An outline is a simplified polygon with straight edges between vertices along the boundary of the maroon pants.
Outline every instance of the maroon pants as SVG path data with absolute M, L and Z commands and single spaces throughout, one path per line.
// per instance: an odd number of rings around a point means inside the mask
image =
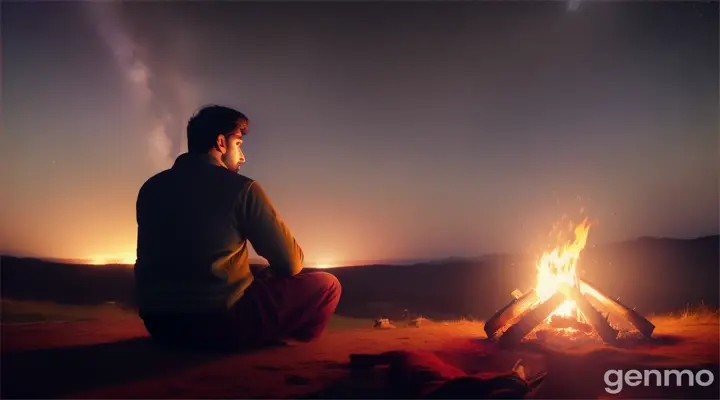
M 304 272 L 292 277 L 255 280 L 228 313 L 186 315 L 142 315 L 148 331 L 155 340 L 167 344 L 185 347 L 220 348 L 238 348 L 257 347 L 288 339 L 303 341 L 310 341 L 319 337 L 324 330 L 340 299 L 341 287 L 334 275 L 322 272 Z

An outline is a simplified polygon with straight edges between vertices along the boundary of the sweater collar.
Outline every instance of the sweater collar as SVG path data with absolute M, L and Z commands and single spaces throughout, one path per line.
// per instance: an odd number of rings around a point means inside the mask
M 173 166 L 174 167 L 181 167 L 191 165 L 211 165 L 220 167 L 225 168 L 225 166 L 223 165 L 210 155 L 206 153 L 192 153 L 186 152 L 177 157 Z

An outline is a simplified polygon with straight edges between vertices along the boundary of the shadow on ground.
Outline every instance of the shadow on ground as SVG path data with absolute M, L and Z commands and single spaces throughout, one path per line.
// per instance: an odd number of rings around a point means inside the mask
M 51 398 L 102 387 L 119 385 L 174 373 L 209 362 L 232 356 L 232 354 L 192 351 L 184 351 L 157 346 L 149 337 L 141 337 L 113 342 L 71 347 L 7 352 L 3 354 L 2 383 L 2 398 Z M 62 371 L 62 374 L 33 373 L 40 365 L 44 371 Z
M 111 385 L 116 385 L 178 371 L 220 357 L 220 355 L 183 352 L 176 352 L 165 349 L 157 348 L 147 336 L 114 342 L 64 348 L 44 349 L 3 353 L 2 384 L 2 398 L 49 398 L 61 396 L 77 391 Z M 39 367 L 46 371 L 65 371 L 61 374 L 31 373 Z M 160 356 L 148 357 L 149 352 L 164 353 Z
M 511 365 L 522 357 L 530 375 L 547 370 L 548 378 L 535 394 L 539 398 L 571 398 L 606 397 L 603 374 L 607 369 L 678 368 L 696 372 L 706 368 L 715 374 L 716 379 L 711 386 L 705 387 L 624 387 L 620 397 L 643 398 L 718 398 L 718 366 L 716 361 L 684 364 L 663 349 L 693 343 L 672 335 L 660 335 L 653 340 L 617 348 L 601 347 L 581 352 L 559 352 L 532 342 L 525 342 L 512 351 L 501 350 L 490 340 L 464 340 L 465 345 L 444 347 L 435 353 L 444 360 L 470 374 L 488 371 L 499 371 Z M 147 336 L 91 345 L 33 350 L 8 351 L 3 353 L 2 383 L 2 398 L 60 398 L 104 388 L 114 388 L 154 380 L 163 377 L 184 376 L 183 371 L 229 358 L 236 355 L 173 350 L 156 346 Z M 254 393 L 244 386 L 269 375 L 281 376 L 271 384 L 297 388 L 283 393 L 292 398 L 401 398 L 388 383 L 387 368 L 380 367 L 369 370 L 352 370 L 343 363 L 329 362 L 321 369 L 305 368 L 297 369 L 297 362 L 292 363 L 289 373 L 283 373 L 287 367 L 276 361 L 277 352 L 274 357 L 245 359 L 236 373 L 243 377 L 240 387 L 229 383 L 209 385 L 220 391 L 208 392 L 202 386 L 197 393 L 236 397 L 241 393 Z M 161 391 L 163 397 L 193 396 L 195 385 L 205 385 L 209 382 L 187 380 L 184 391 Z M 309 351 L 314 355 L 320 347 L 301 346 L 295 352 Z M 257 394 L 268 392 L 265 383 L 258 382 Z M 249 368 L 266 372 L 251 378 Z M 140 386 L 135 386 L 135 395 L 146 393 Z M 96 397 L 113 397 L 112 390 Z M 320 385 L 308 385 L 312 380 L 322 381 Z

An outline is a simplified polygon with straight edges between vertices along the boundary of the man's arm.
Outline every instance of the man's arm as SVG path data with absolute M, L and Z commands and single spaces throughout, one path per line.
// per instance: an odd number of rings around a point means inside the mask
M 276 276 L 293 276 L 301 271 L 304 258 L 302 250 L 289 230 L 277 212 L 274 206 L 265 192 L 257 182 L 252 181 L 241 193 L 237 209 L 241 228 L 257 253 L 268 261 L 269 266 Z

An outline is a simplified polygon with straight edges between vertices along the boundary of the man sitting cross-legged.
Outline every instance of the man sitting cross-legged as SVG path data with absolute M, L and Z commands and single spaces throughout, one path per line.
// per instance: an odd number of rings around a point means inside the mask
M 139 312 L 150 335 L 160 343 L 192 347 L 234 349 L 259 346 L 288 339 L 310 341 L 320 336 L 339 301 L 341 290 L 339 282 L 333 275 L 322 272 L 302 272 L 303 252 L 258 182 L 237 173 L 245 161 L 242 146 L 249 122 L 243 113 L 228 107 L 207 106 L 191 118 L 187 126 L 188 152 L 179 156 L 172 167 L 148 179 L 140 189 L 137 199 L 137 259 L 134 271 Z M 250 270 L 248 241 L 269 263 L 269 267 Z

